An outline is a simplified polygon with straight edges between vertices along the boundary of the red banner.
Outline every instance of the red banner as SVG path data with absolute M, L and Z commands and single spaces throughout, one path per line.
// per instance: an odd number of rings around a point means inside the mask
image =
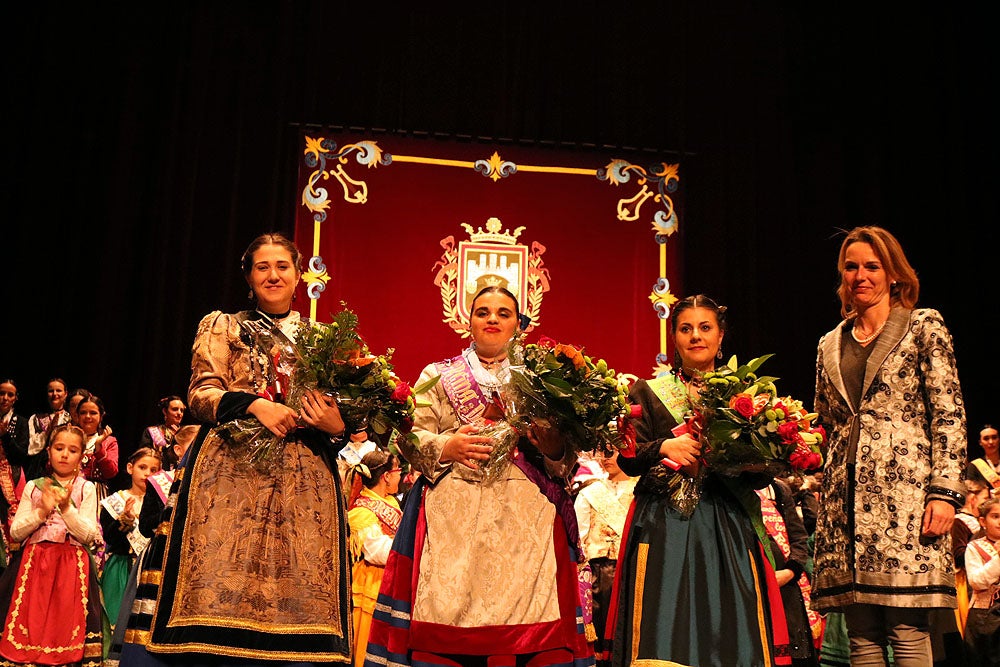
M 375 353 L 394 348 L 393 361 L 401 378 L 413 382 L 424 365 L 454 355 L 470 343 L 465 333 L 470 297 L 485 284 L 502 284 L 520 297 L 521 310 L 532 317 L 529 342 L 541 335 L 583 346 L 589 355 L 606 359 L 617 371 L 649 378 L 668 352 L 667 317 L 676 295 L 683 296 L 676 232 L 680 218 L 679 165 L 648 154 L 629 155 L 621 151 L 586 151 L 316 130 L 303 131 L 295 238 L 311 265 L 295 304 L 305 314 L 327 322 L 343 302 L 358 315 L 361 332 Z

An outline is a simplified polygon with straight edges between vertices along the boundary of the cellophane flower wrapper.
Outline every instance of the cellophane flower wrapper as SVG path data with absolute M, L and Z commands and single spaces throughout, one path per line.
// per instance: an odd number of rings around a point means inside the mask
M 524 415 L 520 414 L 518 406 L 510 400 L 511 396 L 509 391 L 503 390 L 492 398 L 503 415 L 503 419 L 494 421 L 490 419 L 476 434 L 491 438 L 493 448 L 487 461 L 478 463 L 478 478 L 487 485 L 505 478 L 517 443 L 530 422 Z
M 823 448 L 826 438 L 824 427 L 815 425 L 817 414 L 806 411 L 801 402 L 788 396 L 779 397 L 775 384 L 776 377 L 755 375 L 757 370 L 772 354 L 752 359 L 741 367 L 732 357 L 726 366 L 704 374 L 699 379 L 701 385 L 695 403 L 695 419 L 702 444 L 702 461 L 713 471 L 724 476 L 735 476 L 745 473 L 758 473 L 771 477 L 786 474 L 793 468 L 803 470 L 820 469 L 823 461 Z
M 628 399 L 627 386 L 603 360 L 595 360 L 584 354 L 582 347 L 557 343 L 549 338 L 543 338 L 536 344 L 512 343 L 508 353 L 510 364 L 510 381 L 506 391 L 509 403 L 513 405 L 523 428 L 533 421 L 542 421 L 558 429 L 571 447 L 580 452 L 611 452 L 625 448 L 628 444 L 623 436 L 625 423 L 631 411 Z
M 276 388 L 270 397 L 299 412 L 304 393 L 316 389 L 335 400 L 348 433 L 358 426 L 371 427 L 378 435 L 393 430 L 401 437 L 410 437 L 417 396 L 433 386 L 434 380 L 414 389 L 394 375 L 391 359 L 393 351 L 390 347 L 383 355 L 373 355 L 357 330 L 358 317 L 345 306 L 329 324 L 302 320 L 294 342 L 282 336 L 275 336 L 269 327 L 251 324 L 248 331 L 255 339 L 255 349 L 268 351 L 269 366 L 268 386 Z M 234 420 L 220 426 L 220 432 L 230 445 L 238 450 L 246 463 L 260 470 L 267 470 L 280 461 L 286 439 L 296 439 L 294 431 L 284 439 L 274 434 L 253 417 Z

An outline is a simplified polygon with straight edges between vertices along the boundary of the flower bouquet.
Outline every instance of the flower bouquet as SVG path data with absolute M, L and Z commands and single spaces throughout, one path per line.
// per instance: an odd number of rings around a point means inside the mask
M 694 430 L 700 432 L 704 442 L 703 459 L 708 467 L 723 475 L 734 476 L 742 472 L 758 472 L 774 475 L 783 474 L 791 468 L 809 470 L 821 468 L 823 461 L 822 448 L 827 438 L 823 426 L 813 426 L 818 414 L 808 412 L 800 401 L 787 396 L 778 397 L 774 377 L 755 375 L 758 368 L 773 355 L 769 354 L 752 360 L 745 365 L 738 365 L 735 357 L 731 358 L 726 366 L 704 374 L 698 379 L 701 383 L 699 394 L 695 401 Z
M 511 374 L 507 402 L 513 405 L 522 427 L 535 420 L 555 426 L 577 451 L 603 451 L 608 453 L 635 445 L 628 417 L 631 413 L 627 385 L 603 359 L 594 360 L 585 354 L 582 347 L 559 343 L 544 336 L 536 344 L 513 343 L 509 352 Z
M 256 340 L 256 349 L 267 350 L 273 389 L 264 397 L 284 403 L 293 409 L 300 410 L 303 394 L 316 388 L 336 402 L 347 431 L 359 426 L 369 427 L 379 435 L 394 429 L 399 437 L 416 438 L 411 432 L 417 395 L 427 391 L 436 382 L 436 378 L 414 389 L 395 375 L 391 361 L 393 348 L 380 355 L 372 354 L 357 330 L 358 319 L 355 313 L 345 307 L 328 323 L 301 321 L 294 341 L 268 327 L 251 324 L 249 331 Z M 273 464 L 282 449 L 283 439 L 273 434 L 254 417 L 229 422 L 222 427 L 224 437 L 234 446 L 245 450 L 244 461 L 263 470 Z

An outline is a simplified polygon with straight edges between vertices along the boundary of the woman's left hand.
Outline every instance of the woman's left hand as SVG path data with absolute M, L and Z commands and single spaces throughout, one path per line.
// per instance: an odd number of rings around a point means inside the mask
M 930 500 L 925 507 L 921 531 L 921 535 L 929 537 L 937 537 L 949 533 L 953 524 L 955 515 L 955 510 L 954 506 L 947 502 L 942 500 Z
M 333 436 L 341 436 L 345 430 L 345 424 L 333 397 L 328 397 L 316 390 L 310 390 L 303 395 L 301 404 L 300 417 L 303 423 Z
M 543 423 L 537 420 L 533 420 L 527 431 L 527 436 L 530 442 L 536 447 L 548 458 L 555 461 L 561 460 L 565 455 L 566 445 L 561 433 L 554 427 Z

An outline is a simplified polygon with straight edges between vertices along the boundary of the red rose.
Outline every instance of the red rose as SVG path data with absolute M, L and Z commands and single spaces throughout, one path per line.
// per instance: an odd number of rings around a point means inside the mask
M 807 449 L 801 448 L 797 448 L 789 455 L 789 462 L 795 469 L 804 470 L 809 467 L 811 452 Z
M 798 435 L 800 430 L 797 422 L 788 421 L 779 425 L 777 431 L 783 442 L 788 443 L 796 442 L 800 439 Z
M 408 397 L 412 396 L 412 388 L 404 381 L 398 381 L 397 385 L 391 396 L 391 400 L 400 403 L 405 403 Z
M 619 429 L 623 446 L 619 448 L 619 454 L 624 457 L 629 458 L 634 458 L 636 454 L 636 432 L 632 423 L 627 419 L 622 419 L 619 423 Z
M 734 410 L 747 419 L 751 418 L 755 413 L 755 409 L 753 397 L 745 393 L 741 393 L 733 396 L 729 402 L 729 408 Z
M 822 455 L 816 452 L 811 452 L 809 456 L 809 469 L 819 469 L 822 465 L 823 462 Z
M 545 336 L 541 336 L 538 341 L 537 345 L 542 348 L 552 348 L 557 345 L 557 341 L 549 337 Z
M 824 426 L 818 426 L 810 430 L 811 433 L 818 435 L 821 439 L 820 444 L 825 445 L 827 441 L 827 436 Z

